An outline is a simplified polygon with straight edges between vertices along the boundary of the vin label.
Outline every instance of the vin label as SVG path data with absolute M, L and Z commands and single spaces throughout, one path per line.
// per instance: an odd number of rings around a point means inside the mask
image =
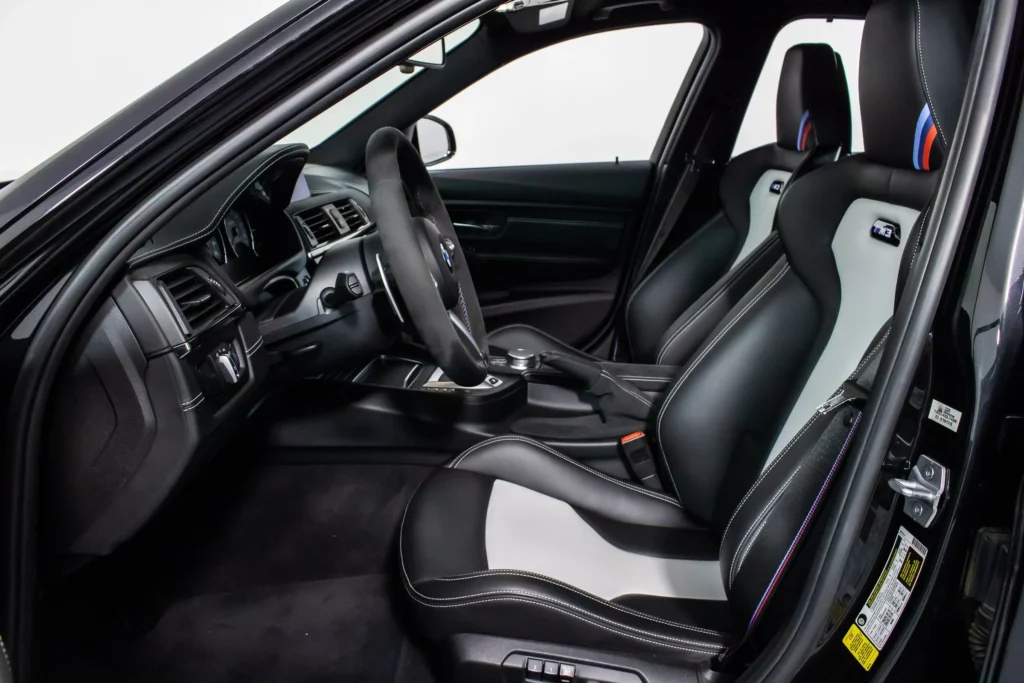
M 843 640 L 844 644 L 865 670 L 869 670 L 891 635 L 907 604 L 919 578 L 927 552 L 927 548 L 905 528 L 900 527 L 895 542 L 884 568 L 867 600 L 855 618 Z

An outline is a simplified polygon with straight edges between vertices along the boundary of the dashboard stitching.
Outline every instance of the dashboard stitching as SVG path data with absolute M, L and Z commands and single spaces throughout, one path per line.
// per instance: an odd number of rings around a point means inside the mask
M 214 230 L 226 208 L 237 199 L 253 179 L 274 163 L 289 156 L 302 154 L 302 147 L 290 147 L 282 150 L 266 160 L 250 173 L 226 198 L 211 220 L 204 228 L 185 237 L 180 238 L 164 246 L 141 253 L 129 261 L 133 265 L 145 259 L 159 255 L 202 238 Z

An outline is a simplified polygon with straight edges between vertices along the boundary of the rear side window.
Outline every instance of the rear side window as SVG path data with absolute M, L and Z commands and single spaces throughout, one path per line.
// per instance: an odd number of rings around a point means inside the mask
M 433 167 L 450 169 L 543 164 L 644 160 L 649 159 L 673 102 L 705 36 L 704 26 L 692 22 L 614 30 L 573 39 L 538 50 L 502 67 L 459 93 L 431 113 L 452 125 L 458 150 L 454 157 Z
M 768 55 L 750 101 L 733 150 L 733 156 L 776 141 L 776 97 L 784 55 L 790 47 L 803 43 L 827 43 L 842 57 L 850 92 L 852 123 L 852 152 L 863 151 L 863 138 L 861 124 L 858 87 L 859 59 L 863 20 L 857 19 L 801 19 L 788 24 L 779 31 Z

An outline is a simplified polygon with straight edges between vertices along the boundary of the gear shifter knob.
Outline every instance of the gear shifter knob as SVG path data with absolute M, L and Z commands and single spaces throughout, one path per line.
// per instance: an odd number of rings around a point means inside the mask
M 525 370 L 536 369 L 541 365 L 538 356 L 531 351 L 524 349 L 514 349 L 507 352 L 508 365 L 511 369 L 518 370 Z

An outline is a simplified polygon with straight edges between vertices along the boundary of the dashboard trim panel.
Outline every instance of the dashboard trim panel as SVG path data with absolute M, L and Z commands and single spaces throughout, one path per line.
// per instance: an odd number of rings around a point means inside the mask
M 304 145 L 288 145 L 273 149 L 269 156 L 255 158 L 255 167 L 249 170 L 245 167 L 216 185 L 170 221 L 167 226 L 156 235 L 154 239 L 164 235 L 175 238 L 165 244 L 140 249 L 129 261 L 129 266 L 134 266 L 204 239 L 213 233 L 233 204 L 263 172 L 267 171 L 273 165 L 289 159 L 305 161 L 309 155 L 308 147 Z M 205 220 L 205 226 L 197 231 L 189 232 L 194 224 Z M 241 182 L 236 181 L 235 177 L 248 170 L 247 174 Z M 220 201 L 219 207 L 210 214 L 210 208 L 216 205 L 216 201 Z M 178 231 L 187 233 L 178 238 Z

